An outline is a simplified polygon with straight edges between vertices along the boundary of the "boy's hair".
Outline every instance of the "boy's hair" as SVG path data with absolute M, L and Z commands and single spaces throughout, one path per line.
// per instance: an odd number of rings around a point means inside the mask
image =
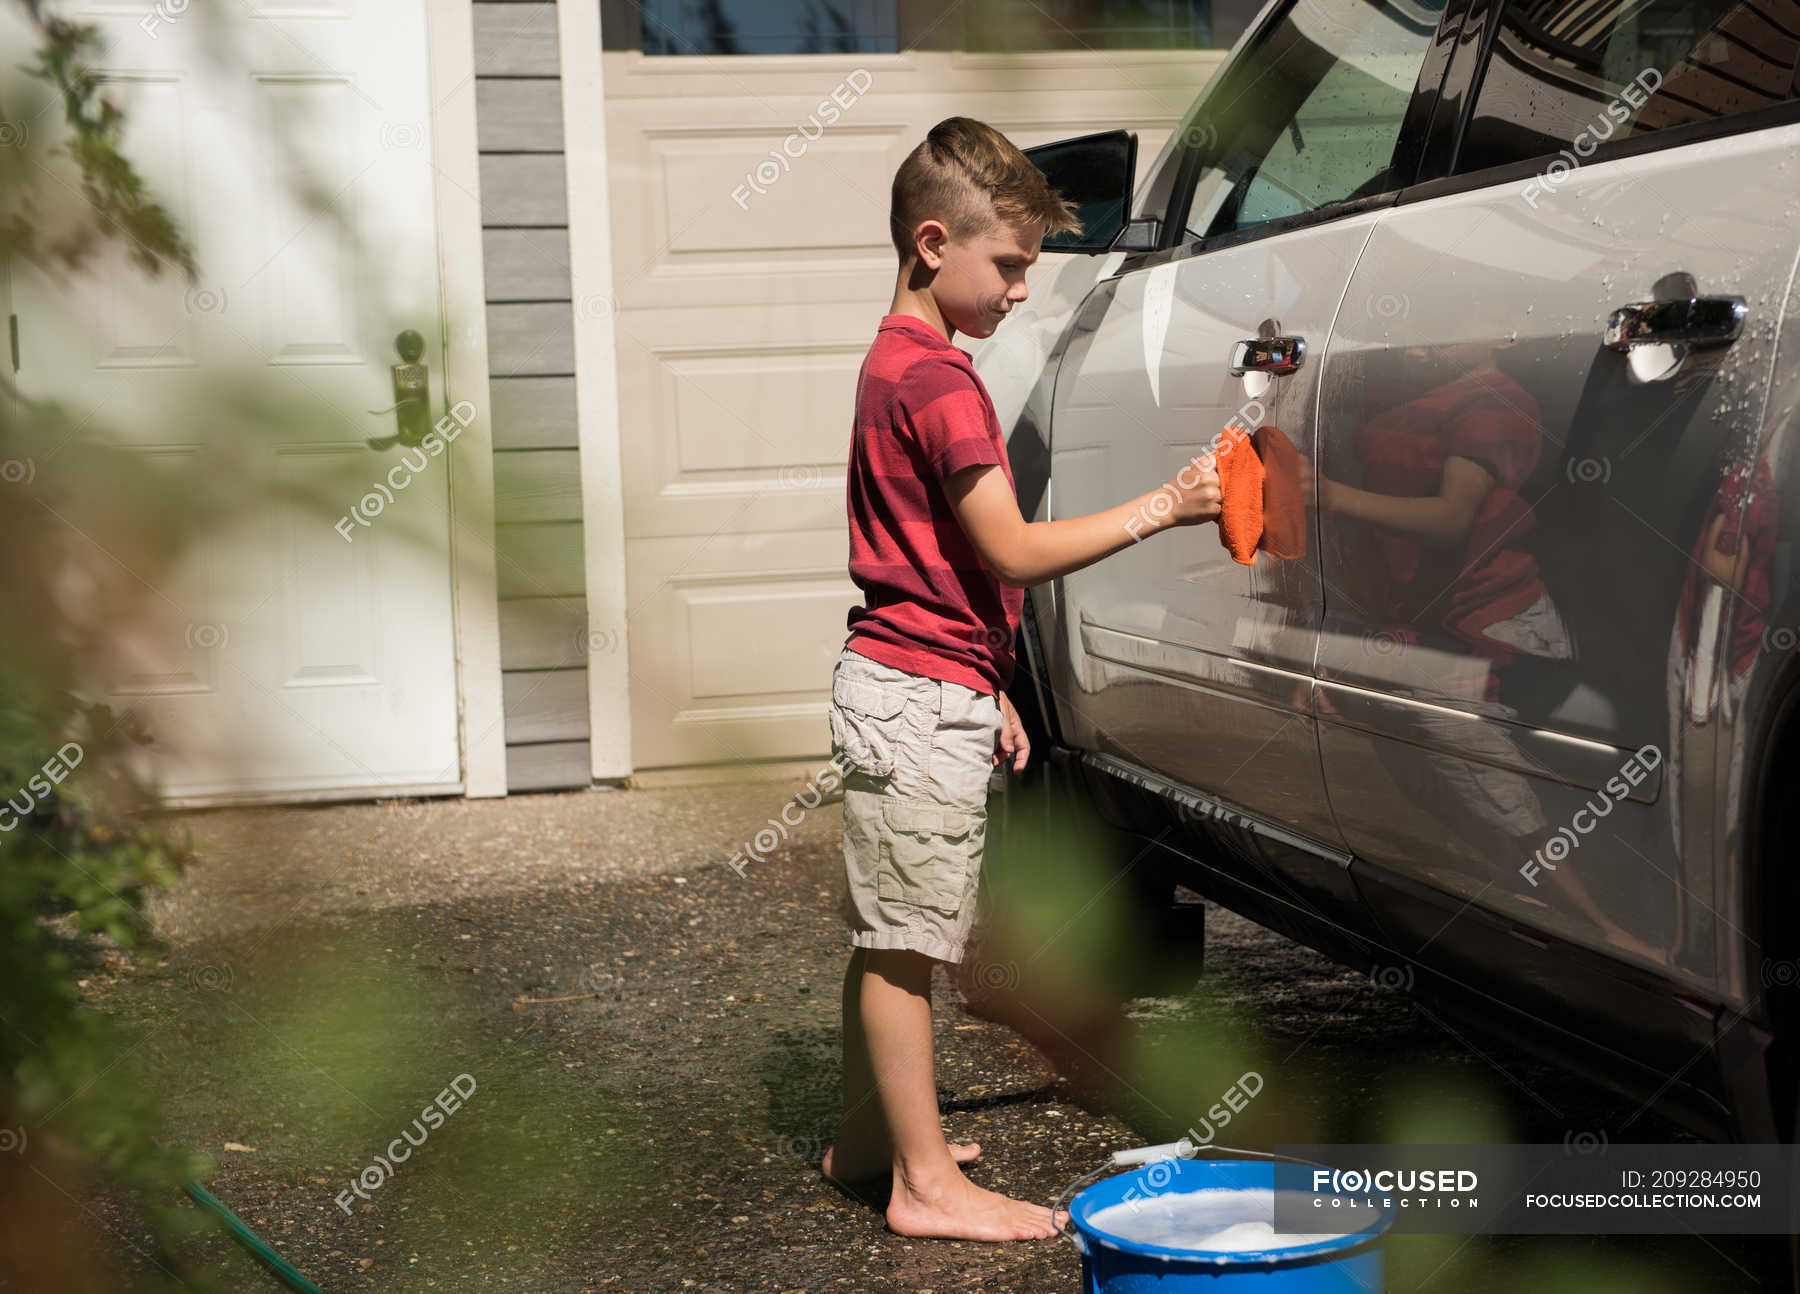
M 890 216 L 891 235 L 902 264 L 915 252 L 915 233 L 921 220 L 942 219 L 954 239 L 965 240 L 982 236 L 1000 225 L 1029 222 L 1046 226 L 1049 233 L 1082 232 L 1073 204 L 1051 188 L 1042 171 L 1000 132 L 980 121 L 958 116 L 940 121 L 900 165 L 893 180 Z

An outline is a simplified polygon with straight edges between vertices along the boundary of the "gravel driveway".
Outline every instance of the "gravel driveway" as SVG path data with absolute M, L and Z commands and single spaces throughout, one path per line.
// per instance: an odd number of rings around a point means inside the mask
M 844 1196 L 816 1174 L 838 1106 L 838 994 L 846 948 L 837 916 L 839 805 L 818 806 L 741 876 L 727 864 L 802 786 L 799 782 L 192 814 L 201 860 L 155 912 L 175 951 L 163 965 L 135 969 L 109 957 L 84 972 L 87 999 L 126 1022 L 134 1044 L 124 1063 L 162 1098 L 169 1136 L 216 1157 L 209 1188 L 325 1290 L 692 1291 L 1075 1291 L 1079 1262 L 1065 1241 L 1003 1246 L 898 1239 L 884 1229 L 879 1209 Z M 1207 973 L 1155 996 L 1113 1003 L 1091 1037 L 1047 1022 L 1035 1040 L 968 1012 L 950 976 L 937 980 L 938 1076 L 947 1131 L 985 1147 L 972 1175 L 985 1186 L 1046 1201 L 1113 1149 L 1178 1136 L 1219 1098 L 1218 1080 L 1255 1067 L 1263 1089 L 1221 1143 L 1372 1139 L 1371 1129 L 1431 1133 L 1435 1117 L 1518 1141 L 1618 1126 L 1636 1109 L 1459 1026 L 1453 1030 L 1399 996 L 1217 908 L 1205 914 Z M 1482 1239 L 1422 1236 L 1389 1241 L 1391 1291 L 1752 1291 L 1750 1245 L 1716 1239 Z M 158 1262 L 132 1213 L 101 1193 L 88 1217 L 126 1267 L 148 1274 Z M 205 1239 L 189 1255 L 243 1290 L 280 1288 L 228 1240 Z M 1681 1139 L 1649 1115 L 1630 1125 L 1635 1141 Z M 1197 945 L 1197 907 L 1160 936 Z M 1146 945 L 1133 954 L 1175 963 L 1180 949 Z M 449 1089 L 448 1114 L 414 1124 Z M 1072 947 L 1089 924 L 1075 911 L 1066 927 Z

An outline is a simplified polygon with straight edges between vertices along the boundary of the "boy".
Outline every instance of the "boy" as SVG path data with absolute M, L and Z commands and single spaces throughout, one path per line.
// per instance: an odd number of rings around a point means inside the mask
M 949 342 L 958 330 L 985 338 L 1027 293 L 1024 277 L 1046 233 L 1081 228 L 1071 209 L 1028 158 L 989 125 L 955 116 L 939 123 L 900 166 L 892 187 L 890 223 L 900 262 L 894 296 L 860 371 L 847 486 L 852 576 L 867 604 L 849 611 L 850 635 L 834 667 L 830 716 L 834 753 L 844 768 L 845 895 L 853 951 L 843 987 L 844 1114 L 821 1169 L 838 1184 L 891 1174 L 888 1226 L 908 1236 L 1001 1240 L 1051 1237 L 1061 1221 L 1048 1208 L 975 1187 L 957 1166 L 979 1155 L 979 1145 L 948 1145 L 937 1114 L 929 993 L 932 962 L 960 962 L 974 913 L 990 775 L 1005 756 L 1022 772 L 1029 753 L 1025 733 L 1007 695 L 1024 589 L 1081 568 L 1159 530 L 1217 519 L 1221 496 L 1211 454 L 1194 458 L 1168 485 L 1102 513 L 1029 525 L 1021 516 L 996 412 L 966 353 Z

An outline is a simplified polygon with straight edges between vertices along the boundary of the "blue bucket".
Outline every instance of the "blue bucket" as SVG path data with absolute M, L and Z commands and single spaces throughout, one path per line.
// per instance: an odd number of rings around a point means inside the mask
M 1384 1288 L 1383 1237 L 1395 1219 L 1392 1204 L 1384 1206 L 1376 1219 L 1358 1230 L 1312 1243 L 1258 1250 L 1205 1250 L 1174 1248 L 1131 1240 L 1094 1227 L 1093 1216 L 1109 1206 L 1197 1191 L 1243 1192 L 1245 1198 L 1242 1220 L 1270 1220 L 1262 1193 L 1275 1189 L 1275 1166 L 1269 1161 L 1176 1159 L 1153 1162 L 1133 1172 L 1113 1176 L 1079 1191 L 1068 1207 L 1077 1249 L 1082 1255 L 1083 1294 L 1178 1294 L 1182 1291 L 1203 1290 L 1218 1294 L 1255 1290 L 1256 1294 L 1381 1294 Z

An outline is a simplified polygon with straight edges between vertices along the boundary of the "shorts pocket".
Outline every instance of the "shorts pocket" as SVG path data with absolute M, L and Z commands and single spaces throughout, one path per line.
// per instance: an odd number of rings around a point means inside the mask
M 963 908 L 973 866 L 985 832 L 985 814 L 924 802 L 886 798 L 882 800 L 881 863 L 877 878 L 877 897 L 930 909 L 945 915 L 955 915 Z
M 829 713 L 832 743 L 853 769 L 873 778 L 891 775 L 900 743 L 906 731 L 905 707 L 907 696 L 902 689 L 839 673 L 834 679 L 832 702 Z

